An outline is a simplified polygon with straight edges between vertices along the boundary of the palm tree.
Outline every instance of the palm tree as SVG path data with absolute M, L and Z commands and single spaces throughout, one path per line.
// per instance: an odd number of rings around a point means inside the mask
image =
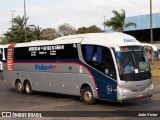
M 24 30 L 25 28 L 25 24 L 27 24 L 27 22 L 28 18 L 25 19 L 23 15 L 23 17 L 17 16 L 17 17 L 13 19 L 13 28 L 16 28 L 20 30 Z
M 133 22 L 131 22 L 125 23 L 125 19 L 126 17 L 125 12 L 122 8 L 121 13 L 114 10 L 112 11 L 114 15 L 114 17 L 113 17 L 109 20 L 108 20 L 103 24 L 106 25 L 107 27 L 111 27 L 114 31 L 120 32 L 123 32 L 125 28 L 132 26 L 135 26 L 136 28 L 136 24 Z
M 13 42 L 11 43 L 16 42 L 14 43 L 24 42 L 25 38 L 25 29 L 28 31 L 29 31 L 29 27 L 25 28 L 25 25 L 27 22 L 28 18 L 24 19 L 26 18 L 18 16 L 17 17 L 13 19 L 13 26 L 8 30 L 11 30 L 5 33 L 6 38 L 7 36 L 8 42 Z M 28 33 L 27 36 L 28 38 Z
M 29 27 L 29 32 L 33 37 L 34 40 L 41 40 L 41 30 L 43 29 L 38 26 L 37 27 L 34 25 L 29 25 L 30 29 Z

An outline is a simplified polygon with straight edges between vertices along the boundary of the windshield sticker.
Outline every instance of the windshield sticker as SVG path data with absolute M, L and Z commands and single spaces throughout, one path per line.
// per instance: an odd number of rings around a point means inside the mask
M 142 71 L 148 71 L 149 69 L 148 64 L 145 62 L 139 62 L 139 67 L 140 71 L 144 72 Z
M 109 73 L 108 69 L 105 69 L 105 73 L 108 74 L 109 74 Z
M 139 73 L 137 68 L 136 70 L 135 68 L 135 73 Z

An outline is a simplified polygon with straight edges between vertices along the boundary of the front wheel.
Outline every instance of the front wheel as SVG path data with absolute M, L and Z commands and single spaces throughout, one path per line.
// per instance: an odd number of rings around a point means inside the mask
M 29 95 L 33 94 L 32 86 L 31 85 L 29 81 L 26 81 L 24 86 L 25 90 L 25 93 Z
M 90 105 L 96 104 L 95 103 L 96 101 L 93 95 L 93 93 L 90 87 L 87 87 L 83 89 L 82 92 L 81 97 L 84 103 Z

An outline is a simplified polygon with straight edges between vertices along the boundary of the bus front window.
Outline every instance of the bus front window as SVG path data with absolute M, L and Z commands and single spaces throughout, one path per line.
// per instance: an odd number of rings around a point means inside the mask
M 145 52 L 141 46 L 130 46 L 126 47 L 122 47 L 120 48 L 121 52 L 121 56 L 120 58 L 116 58 L 118 59 L 119 71 L 120 76 L 121 80 L 130 81 L 134 81 L 146 79 L 150 79 L 151 76 L 150 71 L 150 67 L 149 63 L 145 54 Z

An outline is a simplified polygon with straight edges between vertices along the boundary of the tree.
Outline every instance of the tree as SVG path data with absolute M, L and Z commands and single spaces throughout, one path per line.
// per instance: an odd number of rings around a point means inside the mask
M 16 29 L 24 30 L 25 28 L 25 24 L 27 24 L 27 20 L 30 18 L 26 18 L 26 20 L 24 16 L 23 17 L 17 16 L 17 17 L 13 19 L 13 28 L 18 28 Z
M 112 11 L 114 16 L 115 17 L 113 17 L 109 20 L 108 20 L 104 23 L 107 27 L 111 27 L 114 31 L 121 32 L 123 32 L 125 28 L 132 26 L 135 26 L 136 28 L 136 24 L 133 22 L 125 23 L 125 19 L 126 17 L 125 12 L 122 8 L 121 12 L 118 12 L 114 10 Z
M 25 42 L 25 30 L 27 34 L 26 33 L 27 37 L 27 42 L 34 40 L 38 40 L 41 39 L 41 29 L 38 25 L 37 27 L 34 25 L 30 25 L 26 26 L 26 27 L 25 29 L 25 24 L 27 24 L 27 20 L 30 18 L 26 18 L 26 20 L 23 15 L 23 17 L 17 16 L 17 17 L 13 19 L 13 26 L 3 35 L 5 35 L 7 39 L 6 42 L 9 43 L 16 43 Z
M 26 29 L 26 31 L 29 31 L 29 27 L 27 27 L 25 28 L 25 23 L 26 25 L 27 23 L 28 18 L 25 19 L 23 15 L 23 17 L 17 16 L 17 17 L 13 19 L 13 26 L 8 30 L 10 31 L 7 31 L 4 35 L 6 36 L 7 40 L 7 42 L 12 43 L 16 42 L 14 43 L 24 42 L 25 41 L 25 29 Z M 28 38 L 28 35 L 27 36 Z
M 60 34 L 55 30 L 57 29 L 51 28 L 45 28 L 47 29 L 43 29 L 41 32 L 41 38 L 44 39 L 48 40 L 52 40 L 58 37 L 60 37 Z
M 29 33 L 30 33 L 33 40 L 41 40 L 42 39 L 41 34 L 41 30 L 43 29 L 38 26 L 37 27 L 34 25 L 30 25 Z
M 98 33 L 103 31 L 98 27 L 95 25 L 93 25 L 87 28 L 85 27 L 77 28 L 79 29 L 75 32 L 78 34 L 92 33 Z
M 4 35 L 6 36 L 8 44 L 9 43 L 15 43 L 24 42 L 25 38 L 24 34 L 25 34 L 24 30 L 20 30 L 16 28 L 10 28 L 9 31 L 7 31 Z
M 87 33 L 87 28 L 85 27 L 80 27 L 82 28 L 77 28 L 79 29 L 75 32 L 78 34 L 83 34 Z
M 71 25 L 67 24 L 69 23 L 65 23 L 63 24 L 58 27 L 59 34 L 62 36 L 71 35 L 72 35 L 76 33 L 75 27 L 74 29 Z
M 95 25 L 93 25 L 89 27 L 88 28 L 87 32 L 90 33 L 98 33 L 103 31 L 98 27 Z

